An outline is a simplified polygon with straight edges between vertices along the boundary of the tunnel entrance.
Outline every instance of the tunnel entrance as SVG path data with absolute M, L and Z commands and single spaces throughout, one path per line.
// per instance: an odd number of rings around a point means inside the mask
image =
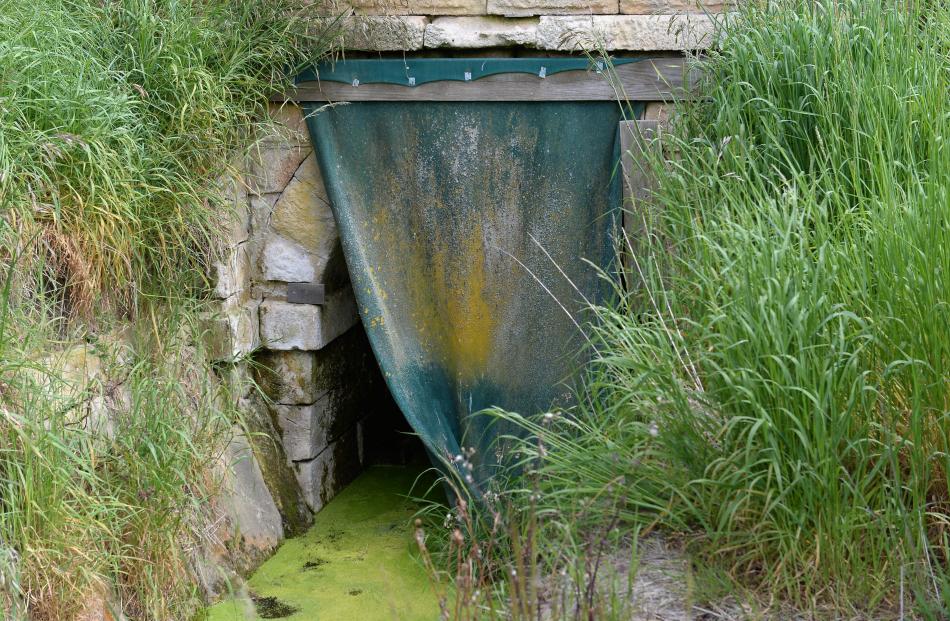
M 668 99 L 682 81 L 682 59 L 614 59 L 613 64 L 588 58 L 361 59 L 320 66 L 300 80 L 275 113 L 291 137 L 268 145 L 248 193 L 250 234 L 234 247 L 231 276 L 252 273 L 249 288 L 220 286 L 234 336 L 249 351 L 267 404 L 246 397 L 251 410 L 271 413 L 257 427 L 278 442 L 268 478 L 288 533 L 294 533 L 368 464 L 417 462 L 423 450 L 439 464 L 476 448 L 473 481 L 484 480 L 494 464 L 487 425 L 474 413 L 493 405 L 529 414 L 571 401 L 568 379 L 580 364 L 585 304 L 608 295 L 596 269 L 618 269 L 613 241 L 622 224 L 635 239 L 635 221 L 622 214 L 619 159 L 632 143 L 624 120 L 639 115 L 647 101 Z
M 485 483 L 500 461 L 493 441 L 510 430 L 478 413 L 493 406 L 530 415 L 572 403 L 572 379 L 581 365 L 587 309 L 610 298 L 611 287 L 601 273 L 618 269 L 615 241 L 622 226 L 619 123 L 642 115 L 644 98 L 656 98 L 665 65 L 646 58 L 561 58 L 361 59 L 321 65 L 300 78 L 295 94 L 307 113 L 307 123 L 348 266 L 359 315 L 393 398 L 437 464 L 449 470 L 463 453 L 469 466 L 462 476 L 473 489 Z
M 358 323 L 317 351 L 262 351 L 256 359 L 257 382 L 270 401 L 268 408 L 285 457 L 292 467 L 310 511 L 317 512 L 367 467 L 377 465 L 406 466 L 420 469 L 428 462 L 423 445 L 393 400 L 374 357 L 363 326 Z

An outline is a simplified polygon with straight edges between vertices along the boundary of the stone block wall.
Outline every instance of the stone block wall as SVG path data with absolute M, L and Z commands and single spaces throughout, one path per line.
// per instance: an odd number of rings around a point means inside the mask
M 362 469 L 367 457 L 365 446 L 379 444 L 378 426 L 392 425 L 400 417 L 383 380 L 360 322 L 332 214 L 307 135 L 297 130 L 303 126 L 301 109 L 289 104 L 271 111 L 285 125 L 282 137 L 269 140 L 253 153 L 245 167 L 252 173 L 234 181 L 230 246 L 218 264 L 216 293 L 222 307 L 210 330 L 215 357 L 232 365 L 233 372 L 254 379 L 262 394 L 249 390 L 238 401 L 254 434 L 249 442 L 274 501 L 257 508 L 259 514 L 280 514 L 283 536 L 298 533 L 309 523 L 309 513 L 318 511 Z M 287 300 L 288 283 L 324 283 L 326 294 L 323 304 L 294 304 Z M 658 102 L 647 106 L 647 118 L 663 118 L 663 105 Z
M 221 311 L 210 332 L 216 358 L 232 363 L 236 372 L 254 378 L 263 394 L 246 394 L 240 404 L 257 437 L 249 442 L 263 472 L 276 506 L 260 508 L 273 514 L 275 507 L 282 517 L 284 535 L 295 534 L 308 519 L 299 511 L 316 512 L 360 471 L 365 459 L 363 433 L 375 418 L 390 418 L 394 409 L 359 321 L 333 216 L 300 108 L 290 105 L 270 109 L 278 129 L 233 168 L 242 172 L 229 182 L 227 195 L 230 202 L 229 245 L 217 266 L 216 296 L 221 299 Z M 290 303 L 287 298 L 288 283 L 318 283 L 326 286 L 323 304 Z
M 295 470 L 307 504 L 312 511 L 317 511 L 360 471 L 368 456 L 365 439 L 369 426 L 387 424 L 395 410 L 362 329 L 355 327 L 318 350 L 266 350 L 260 354 L 257 381 L 272 402 L 270 408 L 280 432 L 284 451 Z

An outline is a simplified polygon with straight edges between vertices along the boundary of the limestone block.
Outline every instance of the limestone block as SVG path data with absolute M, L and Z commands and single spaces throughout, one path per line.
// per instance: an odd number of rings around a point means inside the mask
M 358 322 L 356 306 L 351 288 L 347 287 L 329 295 L 324 305 L 293 304 L 277 300 L 265 300 L 260 307 L 261 338 L 264 347 L 275 350 L 302 350 L 306 351 L 319 350 Z
M 261 262 L 262 248 L 266 235 L 269 231 L 269 222 L 273 208 L 280 195 L 279 193 L 269 193 L 269 194 L 249 196 L 249 202 L 251 233 L 247 243 L 247 247 L 253 272 L 252 277 L 252 286 L 262 279 L 259 267 Z
M 242 573 L 252 570 L 270 555 L 282 541 L 285 536 L 282 517 L 247 438 L 236 428 L 223 456 L 224 475 L 220 495 L 215 503 L 230 521 L 230 533 L 231 563 Z
M 129 386 L 116 383 L 110 376 L 117 370 L 104 367 L 101 357 L 87 351 L 86 346 L 76 346 L 67 351 L 67 362 L 62 368 L 62 382 L 54 381 L 52 393 L 58 396 L 76 395 L 75 406 L 68 408 L 66 420 L 87 430 L 93 438 L 110 440 L 115 437 L 116 427 L 116 414 L 129 408 L 132 404 L 131 392 Z M 78 367 L 72 365 L 77 359 L 83 360 Z
M 288 282 L 322 282 L 321 277 L 326 260 L 309 252 L 301 245 L 273 233 L 269 233 L 265 239 L 260 257 L 260 272 L 265 280 Z
M 222 381 L 227 388 L 227 395 L 236 403 L 243 399 L 247 398 L 252 392 L 259 388 L 253 378 L 253 365 L 246 361 L 238 361 L 231 364 L 223 365 L 219 365 L 217 369 Z
M 322 282 L 334 249 L 339 243 L 339 237 L 315 154 L 311 153 L 300 166 L 274 205 L 260 258 L 260 270 L 266 280 L 275 280 L 289 282 Z
M 79 598 L 79 614 L 73 617 L 74 621 L 127 621 L 128 617 L 123 613 L 121 601 L 111 590 L 101 586 L 89 590 Z M 7 617 L 3 619 L 24 619 L 27 617 L 13 616 Z M 2 612 L 3 599 L 0 599 L 0 612 Z
M 538 18 L 508 19 L 497 17 L 481 16 L 483 17 L 436 17 L 427 28 L 425 38 L 425 47 L 430 48 L 448 47 L 455 48 L 470 48 L 524 46 L 532 47 L 536 46 Z
M 311 524 L 311 515 L 307 509 L 303 493 L 297 482 L 296 474 L 283 448 L 280 432 L 276 427 L 269 409 L 260 395 L 252 394 L 251 396 L 238 402 L 248 433 L 247 437 L 269 491 L 281 515 L 284 532 L 288 537 L 302 533 Z
M 317 353 L 310 351 L 266 351 L 258 358 L 263 371 L 259 373 L 259 382 L 265 394 L 275 403 L 292 405 L 313 404 L 326 389 L 317 383 Z
M 514 16 L 551 15 L 579 15 L 602 14 L 615 14 L 619 12 L 619 5 L 618 0 L 488 0 L 488 14 Z
M 378 398 L 389 396 L 364 332 L 354 327 L 319 351 L 261 351 L 256 358 L 255 380 L 267 397 L 275 403 L 283 405 L 310 405 L 327 396 L 329 405 L 335 410 L 330 424 L 335 428 L 330 437 L 337 435 L 368 412 L 385 408 Z
M 402 16 L 417 15 L 480 15 L 486 13 L 486 0 L 347 0 L 344 4 L 357 15 L 398 15 Z
M 240 243 L 226 251 L 225 256 L 214 263 L 217 278 L 214 293 L 215 297 L 223 299 L 227 298 L 249 289 L 250 285 L 251 267 L 249 255 L 246 244 Z
M 252 238 L 251 241 L 258 241 L 263 231 L 267 229 L 273 208 L 276 202 L 280 198 L 280 193 L 269 193 L 261 195 L 250 195 L 249 200 L 250 222 Z
M 361 426 L 355 426 L 328 446 L 313 459 L 295 463 L 298 480 L 308 505 L 312 511 L 317 512 L 343 488 L 358 475 L 362 467 L 360 460 L 361 446 L 362 442 L 360 438 Z
M 721 13 L 735 3 L 725 0 L 620 0 L 619 5 L 621 14 L 640 14 L 647 15 L 681 13 Z
M 704 15 L 623 15 L 613 16 L 596 15 L 588 17 L 541 16 L 538 31 L 538 46 L 545 49 L 560 50 L 593 50 L 602 46 L 609 50 L 659 51 L 666 50 L 701 49 L 713 46 L 714 23 L 711 17 Z
M 662 124 L 668 123 L 671 109 L 671 105 L 661 102 L 651 102 L 646 105 L 643 116 L 643 120 L 654 120 L 658 121 Z
M 355 16 L 340 21 L 343 29 L 342 41 L 344 48 L 352 50 L 381 51 L 406 51 L 422 49 L 425 29 L 429 19 L 423 16 Z
M 357 378 L 350 378 L 351 386 L 335 386 L 320 395 L 314 403 L 305 405 L 283 405 L 279 404 L 272 406 L 281 432 L 285 451 L 291 461 L 302 461 L 312 459 L 331 443 L 354 427 L 363 418 L 371 414 L 373 409 L 369 395 L 359 393 L 368 386 Z
M 234 174 L 228 175 L 220 179 L 218 183 L 224 203 L 221 215 L 221 221 L 220 225 L 225 232 L 225 238 L 228 243 L 235 244 L 246 241 L 249 235 L 250 225 L 247 187 L 245 178 L 235 171 Z M 244 163 L 234 165 L 244 168 Z
M 298 168 L 275 204 L 270 224 L 277 233 L 295 241 L 308 248 L 321 247 L 327 237 L 333 237 L 336 232 L 333 217 L 324 183 L 315 154 L 311 152 Z
M 297 145 L 290 143 L 272 144 L 265 142 L 252 151 L 250 158 L 249 190 L 257 195 L 283 191 L 302 162 L 312 151 L 309 144 Z
M 100 335 L 96 342 L 76 344 L 44 357 L 36 366 L 23 368 L 22 377 L 35 385 L 34 390 L 41 392 L 49 399 L 60 403 L 67 423 L 81 427 L 90 433 L 91 438 L 110 441 L 114 438 L 116 429 L 115 413 L 129 410 L 132 406 L 131 390 L 126 381 L 127 371 L 123 370 L 128 363 L 132 347 L 120 331 L 114 334 Z
M 310 142 L 308 130 L 302 107 L 293 102 L 278 103 L 272 102 L 268 104 L 268 116 L 273 123 L 276 134 L 266 140 L 271 143 L 282 143 L 286 145 L 306 145 Z
M 258 311 L 259 301 L 251 299 L 239 299 L 231 298 L 230 303 L 226 302 L 224 306 L 226 315 L 231 332 L 232 340 L 232 358 L 239 358 L 249 354 L 260 346 Z
M 301 461 L 313 459 L 326 448 L 332 439 L 334 409 L 330 404 L 329 396 L 325 393 L 315 403 L 307 405 L 277 405 L 273 406 L 281 432 L 285 452 L 291 461 Z
M 248 355 L 260 346 L 260 338 L 258 314 L 259 301 L 239 295 L 230 297 L 222 302 L 221 312 L 211 319 L 206 330 L 206 342 L 211 357 L 216 360 L 234 360 Z
M 250 220 L 249 201 L 245 195 L 243 200 L 237 202 L 231 203 L 232 209 L 227 210 L 223 216 L 222 228 L 225 232 L 227 242 L 233 245 L 247 241 L 250 234 Z

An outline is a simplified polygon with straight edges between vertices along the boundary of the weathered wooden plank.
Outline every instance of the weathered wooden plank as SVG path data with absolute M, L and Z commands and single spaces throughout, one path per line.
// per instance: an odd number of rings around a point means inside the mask
M 621 162 L 624 177 L 623 190 L 624 207 L 623 226 L 625 234 L 624 263 L 625 271 L 628 275 L 627 286 L 631 289 L 639 289 L 640 279 L 637 263 L 648 245 L 643 241 L 648 233 L 647 224 L 649 218 L 650 199 L 654 181 L 645 161 L 645 154 L 653 145 L 653 141 L 660 127 L 660 120 L 637 120 L 620 122 Z
M 592 71 L 567 71 L 553 74 L 544 78 L 522 73 L 511 73 L 494 75 L 471 81 L 441 81 L 412 86 L 384 84 L 360 84 L 356 86 L 339 82 L 313 81 L 300 83 L 291 91 L 273 98 L 277 100 L 338 102 L 347 101 L 597 101 L 623 99 L 630 101 L 660 101 L 686 96 L 695 81 L 687 75 L 683 58 L 649 60 L 621 65 L 610 70 L 611 77 Z

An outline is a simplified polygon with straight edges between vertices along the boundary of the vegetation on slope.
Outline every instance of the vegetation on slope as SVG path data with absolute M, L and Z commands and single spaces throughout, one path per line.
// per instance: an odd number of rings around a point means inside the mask
M 195 551 L 209 533 L 203 512 L 214 484 L 210 469 L 235 421 L 234 405 L 201 350 L 199 314 L 204 312 L 205 280 L 229 215 L 216 182 L 256 137 L 265 117 L 267 98 L 308 54 L 325 52 L 323 42 L 305 37 L 289 0 L 0 0 L 0 403 L 0 617 L 62 621 L 93 614 L 106 603 L 131 619 L 189 619 L 201 603 L 194 570 Z
M 15 248 L 21 256 L 19 270 L 33 282 L 23 290 L 27 295 L 53 287 L 69 312 L 100 313 L 106 305 L 118 312 L 128 312 L 142 293 L 168 292 L 170 276 L 204 274 L 209 251 L 215 249 L 223 207 L 212 183 L 248 143 L 265 110 L 267 97 L 301 60 L 306 41 L 297 34 L 289 3 L 283 0 L 254 2 L 137 0 L 101 3 L 84 0 L 0 0 L 0 196 L 4 258 Z
M 531 432 L 521 448 L 529 483 L 513 515 L 541 516 L 541 545 L 558 537 L 584 545 L 616 517 L 631 532 L 657 527 L 684 538 L 693 553 L 764 596 L 836 617 L 902 610 L 942 619 L 950 612 L 950 247 L 950 10 L 940 1 L 838 0 L 786 0 L 752 7 L 723 20 L 719 49 L 698 61 L 705 76 L 699 99 L 679 104 L 651 167 L 658 182 L 650 209 L 635 208 L 647 234 L 635 240 L 634 280 L 641 283 L 616 306 L 596 309 L 594 362 L 578 409 L 536 421 L 505 413 Z

